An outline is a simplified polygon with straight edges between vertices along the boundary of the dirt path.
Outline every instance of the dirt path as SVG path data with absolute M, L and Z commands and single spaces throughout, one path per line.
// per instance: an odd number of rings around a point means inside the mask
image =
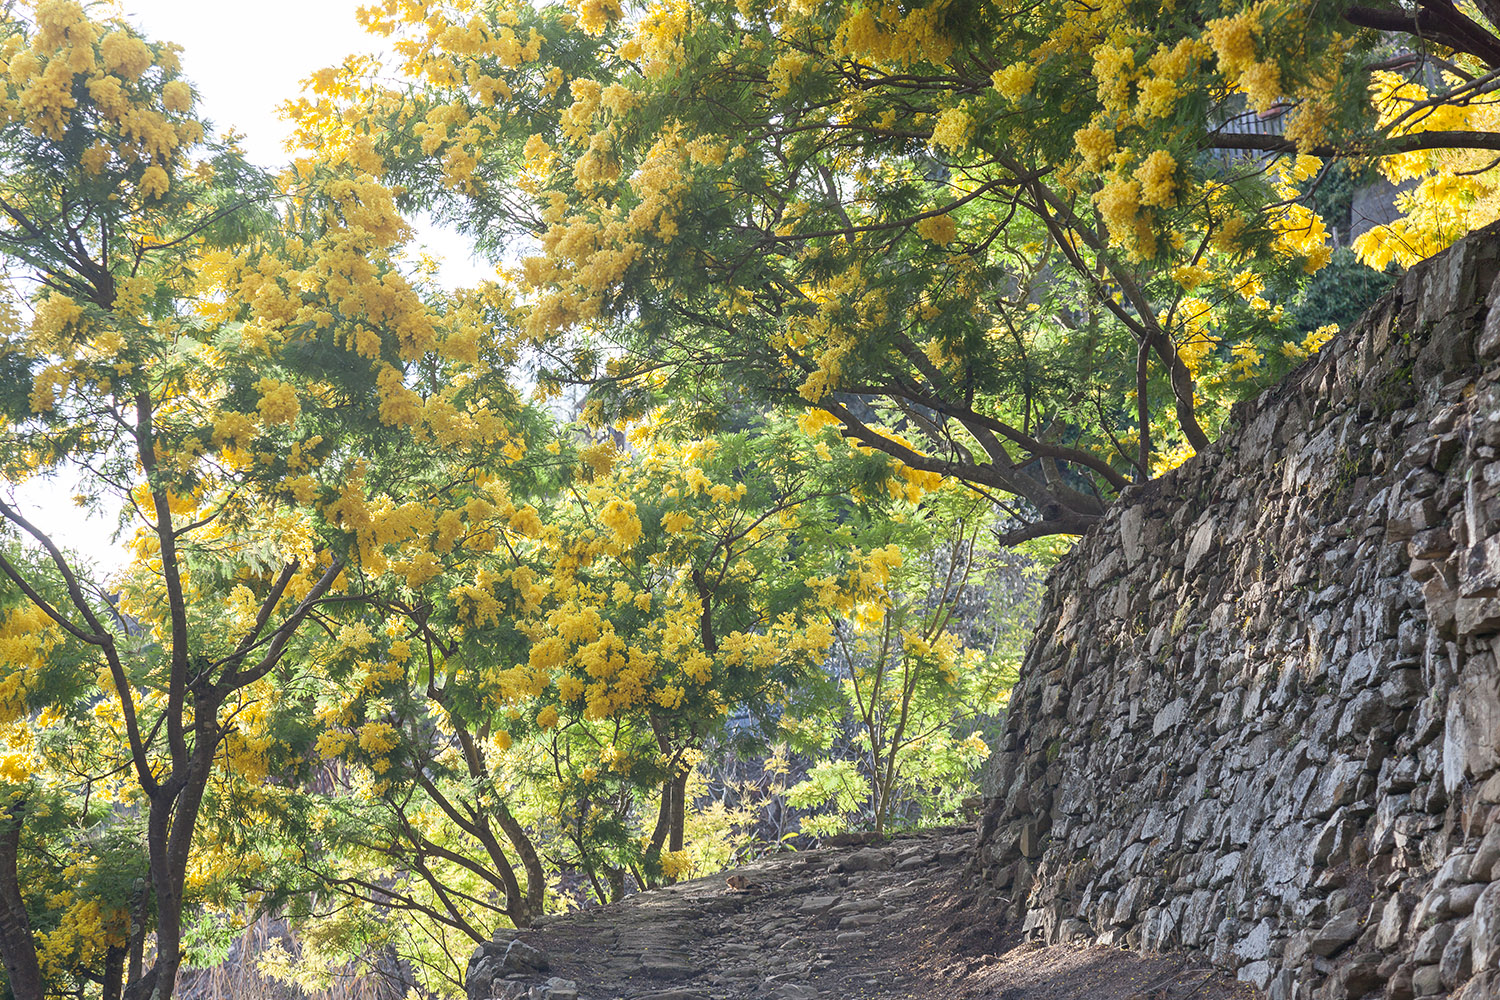
M 964 869 L 973 832 L 965 830 L 906 836 L 878 846 L 823 850 L 776 856 L 727 873 L 628 898 L 620 903 L 550 918 L 539 929 L 505 933 L 477 954 L 470 967 L 470 1000 L 617 1000 L 912 1000 L 928 998 L 1007 1000 L 1251 1000 L 1257 995 L 1243 985 L 1176 958 L 1144 958 L 1106 948 L 1036 948 L 1022 942 L 1020 934 L 993 926 L 993 901 L 975 890 Z M 549 962 L 545 970 L 535 968 L 543 953 Z

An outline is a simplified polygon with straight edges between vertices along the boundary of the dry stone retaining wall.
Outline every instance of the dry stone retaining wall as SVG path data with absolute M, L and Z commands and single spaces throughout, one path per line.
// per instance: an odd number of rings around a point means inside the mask
M 1281 386 L 1239 407 L 1215 446 L 1174 472 L 1128 493 L 1057 569 L 1000 745 L 988 769 L 978 862 L 1028 930 L 1045 941 L 1091 940 L 1151 950 L 1195 949 L 1274 998 L 1461 995 L 1467 1000 L 1500 998 L 1500 342 L 1500 231 L 1492 228 L 1411 271 L 1391 294 Z

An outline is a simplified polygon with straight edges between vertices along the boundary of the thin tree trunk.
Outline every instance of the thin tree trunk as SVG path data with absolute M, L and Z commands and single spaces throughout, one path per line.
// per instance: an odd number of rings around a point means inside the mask
M 668 847 L 670 852 L 678 852 L 684 850 L 685 836 L 685 815 L 686 809 L 685 790 L 689 775 L 686 771 L 670 779 L 669 792 L 671 799 L 671 824 Z
M 10 989 L 16 1000 L 43 1000 L 43 986 L 35 944 L 24 902 L 20 894 L 18 871 L 19 842 L 26 802 L 22 799 L 6 810 L 0 833 L 0 955 L 3 959 Z
M 658 816 L 649 842 L 648 853 L 653 851 L 659 852 L 664 848 L 671 828 L 672 806 L 672 797 L 670 791 L 671 777 L 662 782 L 662 791 L 659 803 Z
M 146 885 L 138 882 L 138 887 L 131 907 L 129 949 L 125 980 L 127 989 L 141 980 L 143 972 L 144 947 L 148 924 L 148 906 L 150 898 Z
M 526 875 L 525 891 L 523 896 L 513 868 L 500 844 L 481 817 L 474 823 L 471 831 L 483 844 L 492 860 L 499 869 L 506 888 L 507 906 L 512 923 L 518 927 L 529 926 L 532 920 L 543 913 L 545 904 L 545 879 L 540 858 L 530 837 L 505 804 L 500 803 L 495 814 L 502 831 L 513 847 Z M 470 776 L 477 780 L 488 780 L 490 776 L 488 766 L 470 732 L 455 720 L 455 728 Z M 437 791 L 430 781 L 423 784 L 436 798 Z
M 625 868 L 606 866 L 610 896 L 607 902 L 617 902 L 624 896 L 625 880 Z
M 158 965 L 154 965 L 145 971 L 141 977 L 127 984 L 124 994 L 124 1000 L 150 1000 L 156 996 L 155 986 L 159 978 L 159 969 Z

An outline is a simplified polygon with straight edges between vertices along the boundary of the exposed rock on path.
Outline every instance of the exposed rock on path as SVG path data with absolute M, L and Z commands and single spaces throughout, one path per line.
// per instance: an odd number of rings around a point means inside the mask
M 616 1000 L 911 1000 L 930 997 L 962 1000 L 1244 1000 L 1257 996 L 1242 985 L 1174 958 L 1143 958 L 1118 950 L 1061 945 L 1042 949 L 1023 944 L 1019 932 L 996 927 L 997 900 L 976 891 L 967 869 L 974 833 L 951 830 L 898 838 L 888 843 L 776 856 L 730 872 L 631 897 L 617 904 L 545 919 L 539 929 L 503 932 L 479 950 L 470 966 L 469 992 L 472 1000 Z M 532 948 L 545 954 L 541 969 Z

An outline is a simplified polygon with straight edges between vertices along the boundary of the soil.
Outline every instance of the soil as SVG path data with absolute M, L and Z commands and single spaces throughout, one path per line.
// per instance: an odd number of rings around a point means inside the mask
M 1260 993 L 1184 956 L 1148 956 L 1097 946 L 1034 946 L 1014 927 L 997 923 L 998 903 L 968 869 L 973 831 L 952 829 L 902 836 L 888 842 L 777 855 L 728 872 L 544 920 L 538 929 L 505 932 L 489 949 L 499 957 L 512 935 L 548 954 L 549 969 L 497 976 L 488 989 L 471 979 L 471 996 L 567 1000 L 574 989 L 578 1000 L 915 1000 L 922 997 L 982 1000 L 1255 1000 Z

